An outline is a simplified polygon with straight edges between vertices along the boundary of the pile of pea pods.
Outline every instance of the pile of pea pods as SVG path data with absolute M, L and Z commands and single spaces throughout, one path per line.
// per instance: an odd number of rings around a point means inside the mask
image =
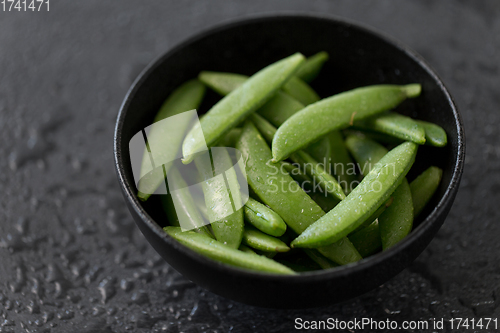
M 298 53 L 271 64 L 249 77 L 238 74 L 205 71 L 176 89 L 163 104 L 156 117 L 156 121 L 199 107 L 207 88 L 222 96 L 199 120 L 203 137 L 194 129 L 187 128 L 184 140 L 171 140 L 165 149 L 173 153 L 182 152 L 182 162 L 188 164 L 203 146 L 233 147 L 241 152 L 251 196 L 242 208 L 225 219 L 204 226 L 201 221 L 208 213 L 187 194 L 176 199 L 185 211 L 180 212 L 165 206 L 170 225 L 163 230 L 182 244 L 214 260 L 245 269 L 276 274 L 292 274 L 323 269 L 331 269 L 357 261 L 394 246 L 411 232 L 414 220 L 433 196 L 441 180 L 442 170 L 433 165 L 411 182 L 405 178 L 415 160 L 419 145 L 445 146 L 447 142 L 446 132 L 438 125 L 408 117 L 393 111 L 402 101 L 420 96 L 422 86 L 416 82 L 403 85 L 373 85 L 350 90 L 321 99 L 308 84 L 317 77 L 328 58 L 327 52 L 320 52 L 308 58 Z M 183 231 L 175 222 L 177 213 L 191 217 L 193 230 Z M 221 198 L 214 198 L 214 192 L 207 190 L 204 194 L 207 208 Z M 145 187 L 156 188 L 159 182 L 146 180 Z M 138 198 L 147 200 L 149 195 L 139 191 Z M 176 174 L 176 181 L 183 183 L 181 174 Z

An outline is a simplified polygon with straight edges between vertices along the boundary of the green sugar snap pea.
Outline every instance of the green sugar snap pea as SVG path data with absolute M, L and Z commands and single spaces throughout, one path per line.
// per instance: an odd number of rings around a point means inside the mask
M 244 252 L 230 247 L 216 240 L 210 238 L 204 235 L 189 231 L 183 232 L 177 227 L 165 227 L 164 231 L 169 235 L 184 245 L 203 255 L 215 260 L 231 265 L 258 271 L 280 274 L 295 274 L 295 272 L 287 267 L 271 259 L 256 254 Z
M 279 163 L 281 163 L 282 167 L 288 174 L 292 176 L 292 178 L 301 184 L 305 182 L 312 183 L 312 181 L 310 177 L 301 170 L 301 168 L 293 164 L 283 161 Z
M 386 203 L 380 206 L 354 233 L 356 233 L 362 229 L 367 228 L 370 223 L 378 218 L 384 249 L 396 243 L 411 230 L 413 218 L 413 208 L 407 180 L 405 178 Z M 386 148 L 374 141 L 365 137 L 355 136 L 349 136 L 347 142 L 348 147 L 359 164 L 363 174 L 367 174 L 376 163 L 385 156 L 389 152 Z M 362 233 L 357 236 L 361 237 Z
M 249 253 L 256 254 L 256 252 L 247 246 L 243 244 L 241 244 L 239 248 L 240 251 Z
M 297 77 L 293 76 L 283 85 L 282 90 L 286 93 L 298 100 L 298 101 L 304 105 L 308 105 L 318 101 L 320 98 L 314 90 L 306 83 Z
M 346 140 L 346 145 L 349 151 L 355 159 L 358 164 L 360 170 L 362 175 L 367 175 L 379 160 L 383 158 L 388 152 L 386 148 L 378 143 L 368 138 L 360 136 L 353 135 L 349 135 Z
M 383 249 L 386 250 L 400 241 L 409 234 L 412 228 L 414 215 L 413 209 L 413 205 L 410 187 L 405 177 L 401 183 L 392 195 L 394 199 L 392 203 L 378 218 L 380 229 L 381 240 Z
M 331 174 L 335 174 L 338 178 L 339 183 L 347 195 L 352 189 L 352 185 L 357 179 L 353 165 L 353 161 L 349 155 L 347 148 L 342 135 L 340 131 L 332 131 L 325 136 L 328 140 L 330 144 L 330 162 L 329 169 Z
M 371 224 L 349 236 L 349 240 L 351 241 L 363 258 L 365 258 L 379 251 L 382 246 L 380 231 L 379 226 L 379 222 L 376 218 Z
M 331 261 L 326 258 L 317 251 L 318 250 L 312 249 L 304 249 L 304 251 L 309 258 L 310 258 L 316 263 L 323 269 L 328 269 L 338 267 L 338 265 Z
M 330 140 L 326 135 L 317 141 L 309 145 L 303 150 L 306 152 L 316 161 L 323 164 L 326 170 L 330 171 L 330 165 L 332 152 Z
M 288 252 L 290 249 L 286 244 L 277 238 L 271 236 L 255 229 L 250 227 L 245 227 L 243 235 L 243 243 L 248 246 L 254 249 L 262 251 L 271 252 Z
M 275 212 L 271 209 L 257 201 L 251 198 L 249 198 L 244 207 L 244 214 L 245 220 L 258 229 L 270 235 L 278 237 L 283 235 L 286 230 L 286 225 L 282 218 Z
M 242 85 L 248 80 L 248 77 L 244 75 L 233 73 L 220 72 L 202 71 L 199 76 L 199 80 L 218 93 L 224 96 L 228 94 Z M 289 78 L 287 82 L 283 84 L 282 88 L 283 92 L 295 98 L 300 103 L 303 105 L 307 105 L 315 102 L 320 99 L 316 92 L 306 83 L 299 78 L 294 76 Z
M 286 92 L 280 91 L 260 108 L 256 112 L 265 118 L 274 126 L 279 126 L 295 113 L 304 108 L 304 104 L 316 102 L 319 98 L 315 92 L 298 78 L 292 77 L 281 89 Z M 199 79 L 214 91 L 224 96 L 228 94 L 243 84 L 249 78 L 246 76 L 232 73 L 214 72 L 204 71 L 199 74 Z M 322 161 L 324 160 L 329 161 L 330 157 L 330 150 L 329 143 L 327 138 L 323 138 L 306 149 L 315 159 Z M 300 100 L 306 103 L 301 103 Z
M 241 134 L 241 128 L 232 128 L 229 132 L 222 137 L 215 145 L 215 146 L 224 147 L 235 147 L 236 142 L 238 141 L 239 137 Z
M 365 228 L 375 221 L 388 207 L 392 205 L 394 198 L 391 196 L 388 200 L 375 210 L 375 212 L 369 217 L 357 228 L 349 235 L 351 235 Z
M 170 187 L 183 190 L 173 191 L 168 195 L 161 195 L 160 199 L 165 212 L 171 224 L 176 226 L 180 226 L 179 221 L 181 220 L 185 223 L 190 223 L 182 226 L 184 229 L 193 230 L 204 234 L 212 238 L 213 236 L 205 225 L 205 222 L 200 211 L 198 209 L 187 187 L 186 183 L 179 171 L 174 167 L 169 171 Z
M 315 221 L 324 216 L 324 212 L 300 187 L 287 173 L 281 173 L 279 167 L 270 163 L 272 157 L 270 149 L 252 122 L 247 121 L 244 126 L 242 134 L 236 147 L 242 154 L 246 162 L 246 171 L 248 183 L 257 196 L 267 205 L 282 217 L 285 222 L 295 233 L 299 234 Z M 320 253 L 339 264 L 344 264 L 356 261 L 362 258 L 347 238 L 324 248 L 319 249 Z
M 232 128 L 243 120 L 246 116 L 260 107 L 280 89 L 283 84 L 291 77 L 297 68 L 304 60 L 304 56 L 299 53 L 297 53 L 267 67 L 253 75 L 239 87 L 223 98 L 210 109 L 204 117 L 190 130 L 185 139 L 182 146 L 182 152 L 184 157 L 183 162 L 188 164 L 194 158 L 193 154 L 203 150 L 206 145 L 210 147 Z
M 319 101 L 308 106 L 295 114 L 279 127 L 272 143 L 273 162 L 281 161 L 294 152 L 305 147 L 327 133 L 331 131 L 348 127 L 356 120 L 360 120 L 395 107 L 406 99 L 416 97 L 420 94 L 421 88 L 420 84 L 410 84 L 405 86 L 391 85 L 380 85 L 364 87 L 341 93 Z
M 368 131 L 364 131 L 360 129 L 355 130 L 350 128 L 343 131 L 342 130 L 343 134 L 347 137 L 352 135 L 356 136 L 365 137 L 385 145 L 396 146 L 405 141 L 390 135 L 378 132 Z
M 301 79 L 305 82 L 309 83 L 315 79 L 318 75 L 325 62 L 329 59 L 328 52 L 322 51 L 312 56 L 308 57 L 304 63 L 299 67 L 295 75 Z
M 446 133 L 443 128 L 436 124 L 419 120 L 415 121 L 425 129 L 425 133 L 426 143 L 427 144 L 438 147 L 442 147 L 446 146 L 447 142 L 447 137 Z
M 421 174 L 414 180 L 410 184 L 412 199 L 413 199 L 414 213 L 415 217 L 419 215 L 431 198 L 437 189 L 442 177 L 442 170 L 435 166 L 431 166 Z
M 392 150 L 381 159 L 373 168 L 358 186 L 342 201 L 333 209 L 310 226 L 291 243 L 292 247 L 308 247 L 308 248 L 328 245 L 338 241 L 354 230 L 374 212 L 382 203 L 386 201 L 405 176 L 414 162 L 417 150 L 417 145 L 410 142 L 405 142 Z
M 217 240 L 227 245 L 237 249 L 242 241 L 244 224 L 243 219 L 243 209 L 240 208 L 242 201 L 239 191 L 230 191 L 230 189 L 239 188 L 237 177 L 235 171 L 231 167 L 233 164 L 229 153 L 224 148 L 220 148 L 215 151 L 212 148 L 213 166 L 219 176 L 215 177 L 212 169 L 212 165 L 199 158 L 195 158 L 196 165 L 200 173 L 203 178 L 202 187 L 208 214 L 209 220 L 214 222 L 211 223 L 213 232 Z M 226 179 L 222 176 L 218 170 L 225 171 Z M 227 180 L 229 188 L 225 185 Z
M 195 79 L 186 82 L 173 91 L 163 104 L 153 120 L 156 122 L 178 114 L 198 108 L 202 100 L 205 93 L 205 86 L 199 81 Z M 161 153 L 165 157 L 164 160 L 174 160 L 181 146 L 183 136 L 189 125 L 188 119 L 182 119 L 176 125 L 175 132 L 166 133 L 160 129 L 153 126 L 148 135 L 148 144 L 151 146 L 158 146 L 168 140 L 169 145 L 163 145 L 163 149 L 155 152 L 157 154 Z M 138 191 L 137 196 L 142 201 L 146 201 L 164 180 L 164 172 L 162 168 L 157 168 L 145 175 L 141 174 L 141 178 L 138 185 Z M 150 164 L 150 156 L 146 150 L 143 157 L 141 170 L 146 170 L 146 165 Z M 169 163 L 165 167 L 165 172 L 168 172 Z
M 234 73 L 203 71 L 199 73 L 198 79 L 208 87 L 224 97 L 242 85 L 248 80 L 249 76 Z
M 290 159 L 294 162 L 304 167 L 307 174 L 316 180 L 323 190 L 340 200 L 344 200 L 345 195 L 337 180 L 324 169 L 323 165 L 314 160 L 311 156 L 304 151 L 298 151 L 290 156 Z M 267 142 L 271 143 L 276 132 L 276 128 L 258 114 L 253 114 L 249 117 Z
M 406 141 L 411 141 L 420 144 L 424 144 L 426 141 L 426 133 L 425 128 L 416 121 L 409 117 L 392 112 L 388 112 L 383 114 L 368 118 L 354 123 L 354 127 L 365 130 L 378 132 L 390 135 Z
M 291 96 L 283 92 L 278 92 L 272 99 L 260 108 L 257 112 L 259 114 L 266 119 L 272 124 L 276 127 L 278 127 L 289 118 L 300 110 L 304 108 L 304 105 Z
M 324 169 L 323 165 L 315 161 L 310 155 L 303 151 L 298 151 L 290 156 L 290 159 L 299 164 L 305 166 L 306 174 L 311 175 L 317 182 L 326 193 L 330 194 L 336 198 L 342 200 L 346 198 L 342 188 L 336 179 L 329 173 Z

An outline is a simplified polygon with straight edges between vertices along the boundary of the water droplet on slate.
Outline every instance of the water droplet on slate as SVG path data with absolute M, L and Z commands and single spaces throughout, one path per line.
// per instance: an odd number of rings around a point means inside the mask
M 44 294 L 44 290 L 43 287 L 40 282 L 39 279 L 35 278 L 32 278 L 33 284 L 31 290 L 31 292 L 38 296 L 39 298 L 43 298 Z
M 153 277 L 153 275 L 152 271 L 148 269 L 143 268 L 138 271 L 134 272 L 134 278 L 137 278 L 135 279 L 140 280 L 146 283 L 151 281 Z
M 71 287 L 71 283 L 69 281 L 65 280 L 60 280 L 55 282 L 55 292 L 54 294 L 55 298 L 61 298 L 65 296 L 68 291 Z
M 142 290 L 140 290 L 138 291 L 133 293 L 130 300 L 129 304 L 134 304 L 141 305 L 149 302 L 149 297 L 146 291 Z
M 40 311 L 40 309 L 38 305 L 35 301 L 31 300 L 29 304 L 26 308 L 27 308 L 29 313 L 32 314 L 38 314 Z
M 54 317 L 54 313 L 49 311 L 50 312 L 44 312 L 42 317 L 43 323 L 47 323 L 53 319 Z
M 199 301 L 193 308 L 189 316 L 193 322 L 202 323 L 209 325 L 211 327 L 215 327 L 219 326 L 220 322 L 219 318 L 214 315 L 211 311 L 209 305 L 204 301 Z
M 46 279 L 44 279 L 48 282 L 53 282 L 57 281 L 64 280 L 64 276 L 60 269 L 56 264 L 52 263 L 49 263 L 47 267 L 47 272 Z
M 70 310 L 67 310 L 57 314 L 58 319 L 63 320 L 68 320 L 73 318 L 74 316 L 74 312 Z
M 5 236 L 7 237 L 1 239 L 0 242 L 0 248 L 4 248 L 8 249 L 11 253 L 13 253 L 17 251 L 22 250 L 28 247 L 22 240 L 21 236 L 19 235 L 13 235 L 9 233 Z
M 129 291 L 133 288 L 134 284 L 133 282 L 127 279 L 122 279 L 120 282 L 120 288 L 125 291 Z
M 143 311 L 137 311 L 132 313 L 129 317 L 130 322 L 135 323 L 137 328 L 150 328 L 160 320 L 165 319 L 164 315 L 157 316 L 151 317 L 147 312 Z
M 103 280 L 99 283 L 98 290 L 100 291 L 102 298 L 102 303 L 105 303 L 116 294 L 116 287 L 115 289 L 116 278 L 112 277 L 108 277 Z
M 96 317 L 101 315 L 105 313 L 106 312 L 104 308 L 103 307 L 97 306 L 92 309 L 92 316 Z
M 23 287 L 25 283 L 25 269 L 23 265 L 20 265 L 15 267 L 16 277 L 15 281 L 11 283 L 9 283 L 10 288 L 13 293 L 16 293 L 20 291 Z
M 75 263 L 71 265 L 71 270 L 73 274 L 77 277 L 83 276 L 89 266 L 88 264 L 85 260 L 81 259 Z
M 494 314 L 493 313 L 495 309 L 495 302 L 493 301 L 482 301 L 484 302 L 480 302 L 472 304 L 472 308 L 477 317 L 483 317 L 488 316 L 492 314 Z
M 98 266 L 94 266 L 85 274 L 84 278 L 85 282 L 87 285 L 94 281 L 97 277 L 97 276 L 102 270 L 102 268 Z
M 27 233 L 28 229 L 28 220 L 24 217 L 20 217 L 14 227 L 15 227 L 18 232 L 22 235 L 24 235 Z
M 76 326 L 79 328 L 79 332 L 84 333 L 111 333 L 113 332 L 110 328 L 108 324 L 106 323 L 106 319 L 102 318 L 104 319 L 92 320 L 93 321 L 89 322 L 87 320 Z

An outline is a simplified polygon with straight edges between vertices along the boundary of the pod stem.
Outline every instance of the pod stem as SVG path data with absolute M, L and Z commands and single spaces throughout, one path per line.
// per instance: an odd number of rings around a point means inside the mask
M 406 85 L 403 87 L 402 88 L 405 92 L 408 98 L 412 98 L 417 97 L 420 95 L 421 91 L 421 84 L 414 83 L 416 84 L 410 84 Z

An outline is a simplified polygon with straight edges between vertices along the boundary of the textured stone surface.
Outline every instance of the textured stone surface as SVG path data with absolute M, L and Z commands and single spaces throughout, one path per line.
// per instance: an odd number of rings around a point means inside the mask
M 0 332 L 142 332 L 157 331 L 180 332 L 263 332 L 292 330 L 295 317 L 318 320 L 332 317 L 346 320 L 364 317 L 402 321 L 419 319 L 481 316 L 498 317 L 500 267 L 499 219 L 500 183 L 499 107 L 500 1 L 351 1 L 186 1 L 63 1 L 53 0 L 49 13 L 0 13 L 0 194 Z M 227 300 L 202 290 L 176 273 L 155 254 L 131 220 L 118 189 L 112 158 L 112 136 L 118 108 L 130 84 L 147 63 L 183 39 L 222 21 L 252 14 L 285 10 L 316 12 L 344 17 L 369 25 L 398 39 L 424 56 L 447 84 L 463 115 L 467 138 L 467 160 L 460 191 L 448 219 L 433 242 L 411 267 L 381 287 L 361 297 L 339 305 L 302 311 L 284 311 L 253 308 Z

